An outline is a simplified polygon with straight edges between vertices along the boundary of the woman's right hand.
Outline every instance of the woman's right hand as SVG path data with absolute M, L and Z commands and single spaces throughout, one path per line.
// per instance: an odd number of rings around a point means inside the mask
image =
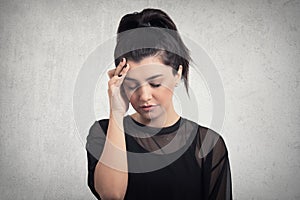
M 116 114 L 120 114 L 124 116 L 127 111 L 129 107 L 129 101 L 122 86 L 123 81 L 129 69 L 129 64 L 126 64 L 126 58 L 123 58 L 119 64 L 116 68 L 108 71 L 108 75 L 110 79 L 108 82 L 108 92 L 110 103 L 110 112 Z

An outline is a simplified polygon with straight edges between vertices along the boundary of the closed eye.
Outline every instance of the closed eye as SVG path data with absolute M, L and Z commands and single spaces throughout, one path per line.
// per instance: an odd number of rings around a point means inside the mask
M 137 86 L 127 86 L 127 87 L 129 90 L 133 90 L 137 88 L 139 86 L 135 85 Z
M 135 90 L 141 86 L 138 84 L 133 85 L 131 84 L 125 84 L 126 88 L 130 90 Z M 153 88 L 157 88 L 161 86 L 160 82 L 159 84 L 153 83 L 149 83 L 149 85 Z
M 162 84 L 158 84 L 150 83 L 150 86 L 154 88 L 160 87 L 161 85 Z

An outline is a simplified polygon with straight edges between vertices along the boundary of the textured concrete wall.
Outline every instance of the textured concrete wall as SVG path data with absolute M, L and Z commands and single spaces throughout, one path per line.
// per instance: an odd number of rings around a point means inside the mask
M 1 85 L 0 89 L 1 105 L 0 120 L 1 124 L 0 143 L 0 199 L 94 199 L 86 184 L 87 169 L 86 164 L 86 154 L 82 140 L 76 132 L 72 107 L 73 90 L 78 72 L 89 55 L 99 45 L 114 35 L 120 18 L 126 13 L 141 10 L 146 7 L 154 7 L 163 9 L 173 18 L 181 32 L 199 44 L 207 53 L 215 64 L 224 84 L 226 117 L 221 134 L 226 141 L 230 154 L 235 199 L 300 199 L 300 106 L 299 102 L 300 94 L 299 86 L 300 78 L 300 33 L 300 1 L 295 0 L 283 1 L 188 1 L 118 1 L 20 1 L 0 1 L 0 17 Z

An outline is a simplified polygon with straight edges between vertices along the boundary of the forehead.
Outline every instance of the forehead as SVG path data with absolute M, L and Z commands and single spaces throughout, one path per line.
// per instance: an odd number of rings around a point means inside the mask
M 145 58 L 139 62 L 127 61 L 127 62 L 130 66 L 130 68 L 128 72 L 127 73 L 126 77 L 133 79 L 139 80 L 143 79 L 144 80 L 148 78 L 159 74 L 163 76 L 164 77 L 168 77 L 173 74 L 172 73 L 173 68 L 162 63 L 159 58 L 155 57 L 149 57 Z

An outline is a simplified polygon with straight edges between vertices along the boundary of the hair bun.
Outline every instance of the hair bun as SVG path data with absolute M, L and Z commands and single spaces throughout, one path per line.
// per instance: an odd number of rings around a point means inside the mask
M 140 24 L 149 24 L 151 28 L 152 27 L 166 28 L 168 29 L 177 30 L 175 23 L 172 20 L 164 11 L 157 9 L 144 9 L 141 13 Z
M 172 20 L 164 11 L 158 9 L 154 9 L 149 8 L 145 9 L 140 12 L 133 12 L 135 13 L 125 15 L 121 20 L 118 28 L 117 33 L 120 33 L 129 30 L 142 27 L 153 27 L 164 28 L 173 30 L 177 31 L 176 25 L 175 24 Z

